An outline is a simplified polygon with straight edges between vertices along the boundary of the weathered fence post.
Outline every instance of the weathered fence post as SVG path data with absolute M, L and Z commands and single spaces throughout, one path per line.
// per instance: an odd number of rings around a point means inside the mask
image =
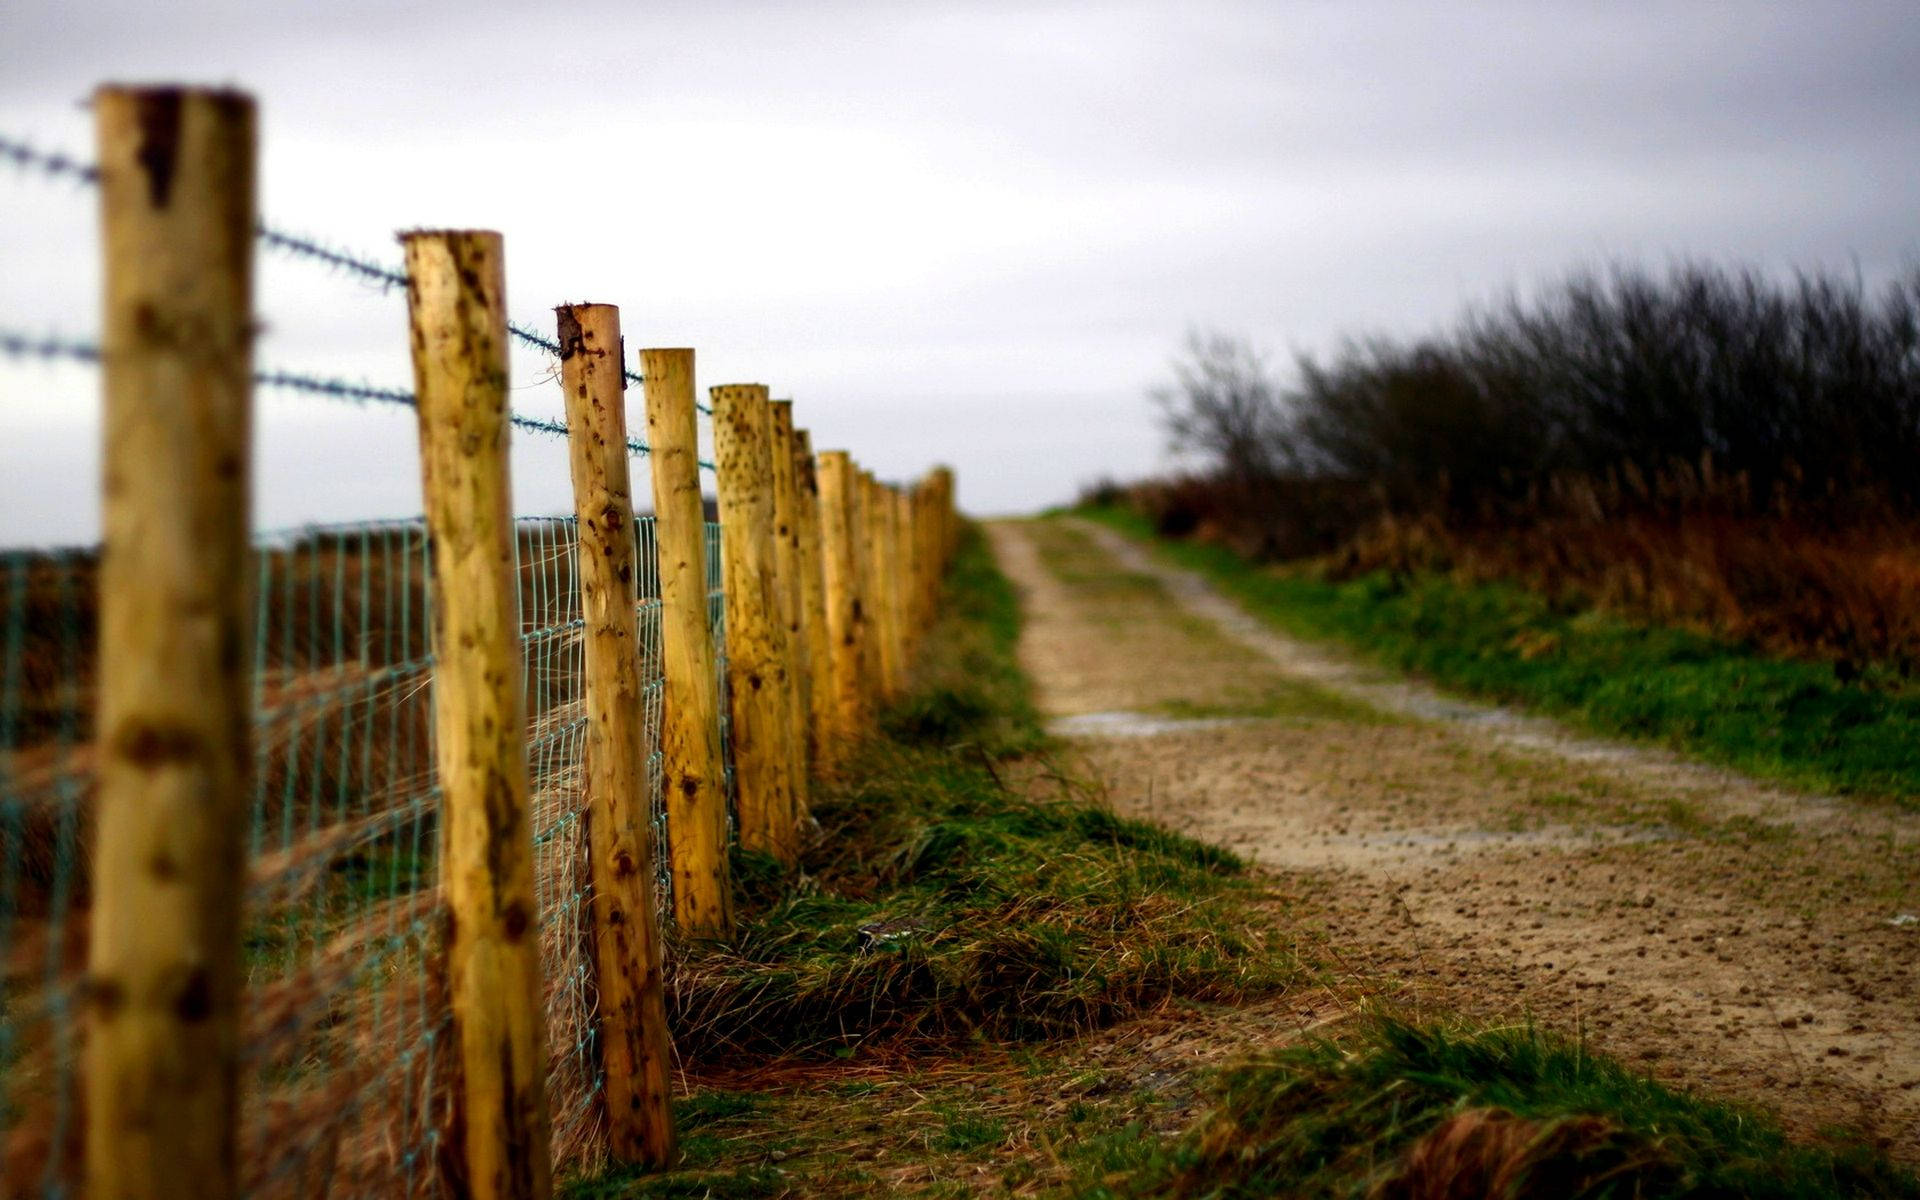
M 911 491 L 897 487 L 892 493 L 893 519 L 897 550 L 899 620 L 902 633 L 904 671 L 910 676 L 919 643 L 920 628 L 917 577 Z
M 249 505 L 253 246 L 255 217 L 255 106 L 249 97 L 233 92 L 107 87 L 95 94 L 105 262 L 103 548 L 99 577 L 98 818 L 88 972 L 86 1176 L 89 1195 L 105 1200 L 138 1197 L 232 1197 L 237 1193 L 236 1146 L 241 907 L 251 755 Z
M 916 619 L 922 635 L 929 631 L 936 617 L 938 578 L 931 538 L 932 528 L 932 488 L 924 476 L 914 487 L 911 494 Z
M 869 475 L 867 482 L 869 533 L 874 553 L 874 609 L 880 668 L 880 694 L 887 703 L 897 699 L 902 689 L 904 677 L 897 600 L 899 582 L 890 488 Z
M 883 698 L 879 629 L 880 590 L 878 576 L 878 549 L 875 543 L 872 524 L 871 475 L 856 464 L 849 494 L 849 525 L 855 551 L 858 577 L 856 593 L 860 601 L 858 619 L 854 627 L 858 640 L 861 669 L 861 685 L 866 715 L 869 719 L 879 711 Z
M 670 1100 L 671 1054 L 665 1014 L 661 952 L 655 919 L 649 793 L 642 759 L 644 737 L 638 618 L 638 579 L 625 412 L 624 349 L 616 306 L 578 305 L 556 309 L 577 524 L 583 628 L 587 730 L 585 795 L 600 1036 L 611 1152 L 619 1160 L 663 1167 L 674 1158 L 675 1136 Z
M 728 654 L 728 682 L 739 835 L 743 848 L 768 852 L 790 864 L 795 858 L 796 797 L 792 786 L 791 703 L 785 626 L 781 623 L 774 549 L 774 485 L 767 387 L 739 383 L 711 388 L 721 524 Z
M 808 431 L 796 430 L 791 448 L 795 464 L 799 523 L 798 571 L 800 576 L 803 650 L 796 651 L 796 660 L 802 662 L 810 681 L 808 722 L 809 760 L 818 771 L 828 772 L 833 764 L 833 692 L 830 639 L 827 624 L 822 555 L 821 506 L 818 476 Z
M 482 1200 L 545 1200 L 552 1188 L 545 1072 L 547 1050 L 529 810 L 529 784 L 513 519 L 509 484 L 508 355 L 501 237 L 496 233 L 465 231 L 404 234 L 425 507 L 434 574 L 434 696 L 436 766 L 442 793 L 442 884 L 447 906 L 447 975 L 461 1082 L 452 1134 L 467 1193 Z
M 805 640 L 799 538 L 799 500 L 793 452 L 793 415 L 791 401 L 777 400 L 769 404 L 769 450 L 774 482 L 774 567 L 778 610 L 786 639 L 790 704 L 789 721 L 790 759 L 793 772 L 796 819 L 805 816 L 807 808 L 809 761 L 806 754 L 810 685 Z
M 660 582 L 664 693 L 661 737 L 676 925 L 686 935 L 720 940 L 731 935 L 733 924 L 716 664 L 709 607 L 705 512 L 701 494 L 692 349 L 648 349 L 641 352 Z
M 942 574 L 951 563 L 956 550 L 959 530 L 958 513 L 955 502 L 954 475 L 950 468 L 942 466 L 935 469 L 934 474 L 937 484 L 937 505 L 939 568 Z
M 836 745 L 836 757 L 864 733 L 868 715 L 865 665 L 863 661 L 861 625 L 863 621 L 857 527 L 854 520 L 858 479 L 846 451 L 822 451 L 817 460 L 820 497 L 823 597 L 830 653 L 829 677 L 832 699 L 831 735 Z

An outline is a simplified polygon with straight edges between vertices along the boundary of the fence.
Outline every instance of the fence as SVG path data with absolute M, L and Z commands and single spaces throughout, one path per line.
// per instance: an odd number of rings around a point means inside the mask
M 692 350 L 646 350 L 632 372 L 611 305 L 562 307 L 553 339 L 506 321 L 497 234 L 410 233 L 402 273 L 276 231 L 254 218 L 252 101 L 228 92 L 104 88 L 95 99 L 101 157 L 93 167 L 0 141 L 0 155 L 98 186 L 106 235 L 106 325 L 99 345 L 0 334 L 0 353 L 56 355 L 99 364 L 106 402 L 102 548 L 0 553 L 0 1177 L 7 1196 L 547 1196 L 553 1174 L 613 1159 L 659 1166 L 674 1156 L 661 961 L 679 945 L 731 936 L 730 844 L 793 860 L 805 836 L 809 780 L 834 770 L 902 681 L 914 640 L 929 624 L 955 531 L 951 473 L 938 469 L 909 491 L 879 486 L 839 450 L 819 454 L 763 386 L 722 386 L 696 402 Z M 251 396 L 258 386 L 414 405 L 418 409 L 425 517 L 255 536 L 247 529 Z M 416 386 L 412 393 L 253 370 L 249 273 L 256 243 L 407 290 Z M 512 429 L 565 436 L 577 509 L 571 517 L 511 517 L 505 452 Z M 515 337 L 559 359 L 565 425 L 509 412 L 506 345 Z M 635 515 L 628 464 L 650 463 L 653 515 Z M 627 434 L 628 384 L 643 388 L 647 441 Z M 713 416 L 713 460 L 699 457 L 696 411 Z M 719 522 L 707 519 L 701 476 L 716 479 Z

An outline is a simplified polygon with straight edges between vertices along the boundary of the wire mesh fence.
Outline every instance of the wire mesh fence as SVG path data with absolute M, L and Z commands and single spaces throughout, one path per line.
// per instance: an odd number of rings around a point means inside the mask
M 719 742 L 722 758 L 723 788 L 728 808 L 728 831 L 730 840 L 737 829 L 735 774 L 732 748 L 725 609 L 722 561 L 722 527 L 718 521 L 708 521 L 705 528 L 706 539 L 705 554 L 709 618 L 715 650 L 714 656 L 717 679 Z
M 62 1195 L 71 1189 L 70 1165 L 77 1160 L 77 986 L 84 957 L 89 885 L 86 873 L 90 796 L 94 625 L 93 588 L 98 556 L 79 550 L 9 552 L 0 558 L 0 630 L 0 843 L 0 959 L 6 970 L 0 985 L 0 1118 L 6 1121 L 4 1180 L 8 1194 Z
M 431 762 L 432 583 L 426 532 L 418 521 L 393 522 L 300 531 L 257 541 L 254 631 L 255 772 L 249 838 L 248 906 L 243 927 L 245 1040 L 242 1143 L 248 1191 L 261 1195 L 309 1194 L 323 1183 L 345 1194 L 431 1194 L 435 1133 L 444 1122 L 444 1046 L 449 1020 L 438 946 L 438 796 Z
M 253 674 L 255 745 L 244 928 L 243 1183 L 250 1196 L 435 1196 L 444 1192 L 443 1131 L 452 1114 L 439 881 L 439 799 L 432 752 L 432 566 L 424 524 L 408 519 L 307 529 L 255 539 Z M 0 1072 L 1 1196 L 72 1195 L 79 1189 L 78 996 L 85 964 L 92 784 L 95 553 L 64 549 L 0 554 Z M 550 1049 L 547 1077 L 556 1166 L 586 1170 L 601 1156 L 604 1083 L 598 1050 L 584 813 L 584 630 L 575 521 L 522 517 L 516 527 L 533 838 Z M 658 572 L 652 518 L 635 522 L 644 745 L 658 915 L 672 913 L 659 732 L 664 689 Z M 710 604 L 722 605 L 715 571 Z
M 210 1131 L 237 1163 L 242 1193 L 262 1197 L 430 1197 L 464 1194 L 462 1077 L 448 977 L 441 785 L 436 763 L 433 545 L 424 519 L 325 525 L 256 536 L 240 587 L 251 587 L 252 776 L 243 841 L 239 1122 Z M 0 550 L 0 1197 L 80 1195 L 84 1170 L 83 1006 L 103 992 L 86 984 L 97 795 L 95 759 L 99 550 Z M 597 974 L 611 919 L 596 930 L 595 866 L 588 829 L 610 792 L 588 787 L 591 731 L 587 694 L 587 626 L 580 528 L 572 517 L 519 517 L 512 536 L 529 793 L 525 827 L 532 843 L 553 1167 L 572 1174 L 598 1166 L 621 1127 L 608 1113 L 607 1093 L 623 1095 L 619 1022 L 601 1011 Z M 633 520 L 642 744 L 633 748 L 644 780 L 658 941 L 675 918 L 673 839 L 665 803 L 668 774 L 679 771 L 676 797 L 694 777 L 663 753 L 667 644 L 699 646 L 695 581 L 669 632 L 662 594 L 660 527 L 644 515 Z M 738 661 L 730 663 L 722 551 L 747 547 L 692 509 L 667 514 L 666 538 L 678 562 L 703 541 L 727 842 L 711 837 L 698 814 L 683 852 L 712 868 L 682 875 L 685 901 L 716 880 L 724 895 L 728 843 L 741 827 L 734 755 L 750 780 L 767 753 L 733 745 L 729 674 L 738 667 L 745 699 L 762 686 L 746 653 L 776 617 L 749 607 L 738 618 Z M 382 265 L 261 223 L 254 232 L 263 247 L 392 289 L 408 280 Z M 357 402 L 418 405 L 412 392 L 284 371 L 253 371 L 254 386 Z M 103 363 L 97 342 L 0 330 L 0 359 Z M 0 138 L 0 159 L 92 186 L 95 168 Z M 593 436 L 636 457 L 651 453 L 616 418 Z M 568 438 L 567 423 L 508 411 L 514 430 Z M 703 814 L 719 823 L 711 750 L 702 742 Z M 510 323 L 511 338 L 558 358 L 559 343 Z M 689 414 L 682 460 L 718 476 L 714 462 L 700 459 Z M 712 416 L 692 395 L 691 351 L 687 357 L 680 403 Z M 473 812 L 455 784 L 454 825 Z M 443 718 L 455 711 L 459 690 L 443 693 Z M 113 800 L 107 822 L 129 809 Z

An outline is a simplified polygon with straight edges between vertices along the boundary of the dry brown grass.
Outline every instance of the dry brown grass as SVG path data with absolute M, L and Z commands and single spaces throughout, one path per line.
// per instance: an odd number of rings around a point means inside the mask
M 438 1195 L 458 1187 L 444 1154 L 454 1086 L 437 885 L 438 800 L 430 758 L 429 613 L 418 529 L 398 526 L 356 535 L 316 534 L 260 554 L 267 580 L 255 678 L 255 789 L 249 821 L 240 1157 L 247 1192 L 265 1196 Z M 0 601 L 18 612 L 0 758 L 0 963 L 4 965 L 4 1133 L 0 1135 L 0 1194 L 24 1194 L 46 1183 L 77 1187 L 85 1106 L 76 1069 L 85 1035 L 76 998 L 86 965 L 94 795 L 91 729 L 95 563 L 91 555 L 15 556 L 0 561 Z M 593 1023 L 596 998 L 585 921 L 590 903 L 581 820 L 578 595 L 566 529 L 548 522 L 522 526 L 522 617 L 545 634 L 529 641 L 529 729 L 534 771 L 533 811 L 550 1047 L 549 1086 L 556 1162 L 572 1168 L 596 1163 L 603 1124 Z
M 1565 476 L 1543 481 L 1517 500 L 1488 501 L 1476 511 L 1390 510 L 1364 485 L 1328 480 L 1273 480 L 1256 486 L 1188 476 L 1129 488 L 1127 502 L 1169 536 L 1195 536 L 1258 559 L 1319 558 L 1336 579 L 1372 572 L 1454 571 L 1474 581 L 1514 581 L 1569 606 L 1594 605 L 1634 617 L 1684 626 L 1778 654 L 1834 661 L 1845 678 L 1873 663 L 1889 664 L 1905 676 L 1920 670 L 1920 520 L 1867 496 L 1812 505 L 1792 500 L 1786 491 L 1757 497 L 1744 477 L 1716 475 L 1710 463 L 1673 465 L 1654 478 L 1628 468 L 1603 476 Z

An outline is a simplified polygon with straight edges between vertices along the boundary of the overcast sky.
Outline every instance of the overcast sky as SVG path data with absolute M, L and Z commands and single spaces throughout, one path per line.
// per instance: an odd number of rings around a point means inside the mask
M 694 345 L 703 385 L 759 380 L 790 396 L 819 448 L 843 447 L 894 478 L 950 461 L 973 512 L 1023 511 L 1063 500 L 1096 475 L 1140 475 L 1163 461 L 1145 395 L 1192 324 L 1243 334 L 1276 354 L 1328 350 L 1346 333 L 1427 331 L 1469 303 L 1615 257 L 1658 265 L 1682 256 L 1860 272 L 1871 285 L 1920 258 L 1920 23 L 1912 3 L 1442 3 L 731 3 L 563 5 L 9 0 L 0 1 L 0 132 L 91 158 L 87 96 L 99 81 L 212 81 L 250 89 L 262 104 L 262 209 L 272 222 L 397 263 L 396 228 L 485 226 L 507 235 L 509 310 L 544 329 L 557 302 L 620 303 L 629 345 Z M 420 506 L 410 417 L 261 394 L 258 525 L 412 514 Z M 93 539 L 97 382 L 89 369 L 0 362 L 0 544 Z M 92 337 L 99 324 L 94 196 L 72 185 L 0 169 L 0 328 Z M 407 387 L 403 301 L 319 269 L 262 257 L 260 364 Z M 521 512 L 567 509 L 565 455 L 522 438 L 514 483 Z M 560 403 L 536 356 L 516 360 L 516 407 L 549 416 Z

